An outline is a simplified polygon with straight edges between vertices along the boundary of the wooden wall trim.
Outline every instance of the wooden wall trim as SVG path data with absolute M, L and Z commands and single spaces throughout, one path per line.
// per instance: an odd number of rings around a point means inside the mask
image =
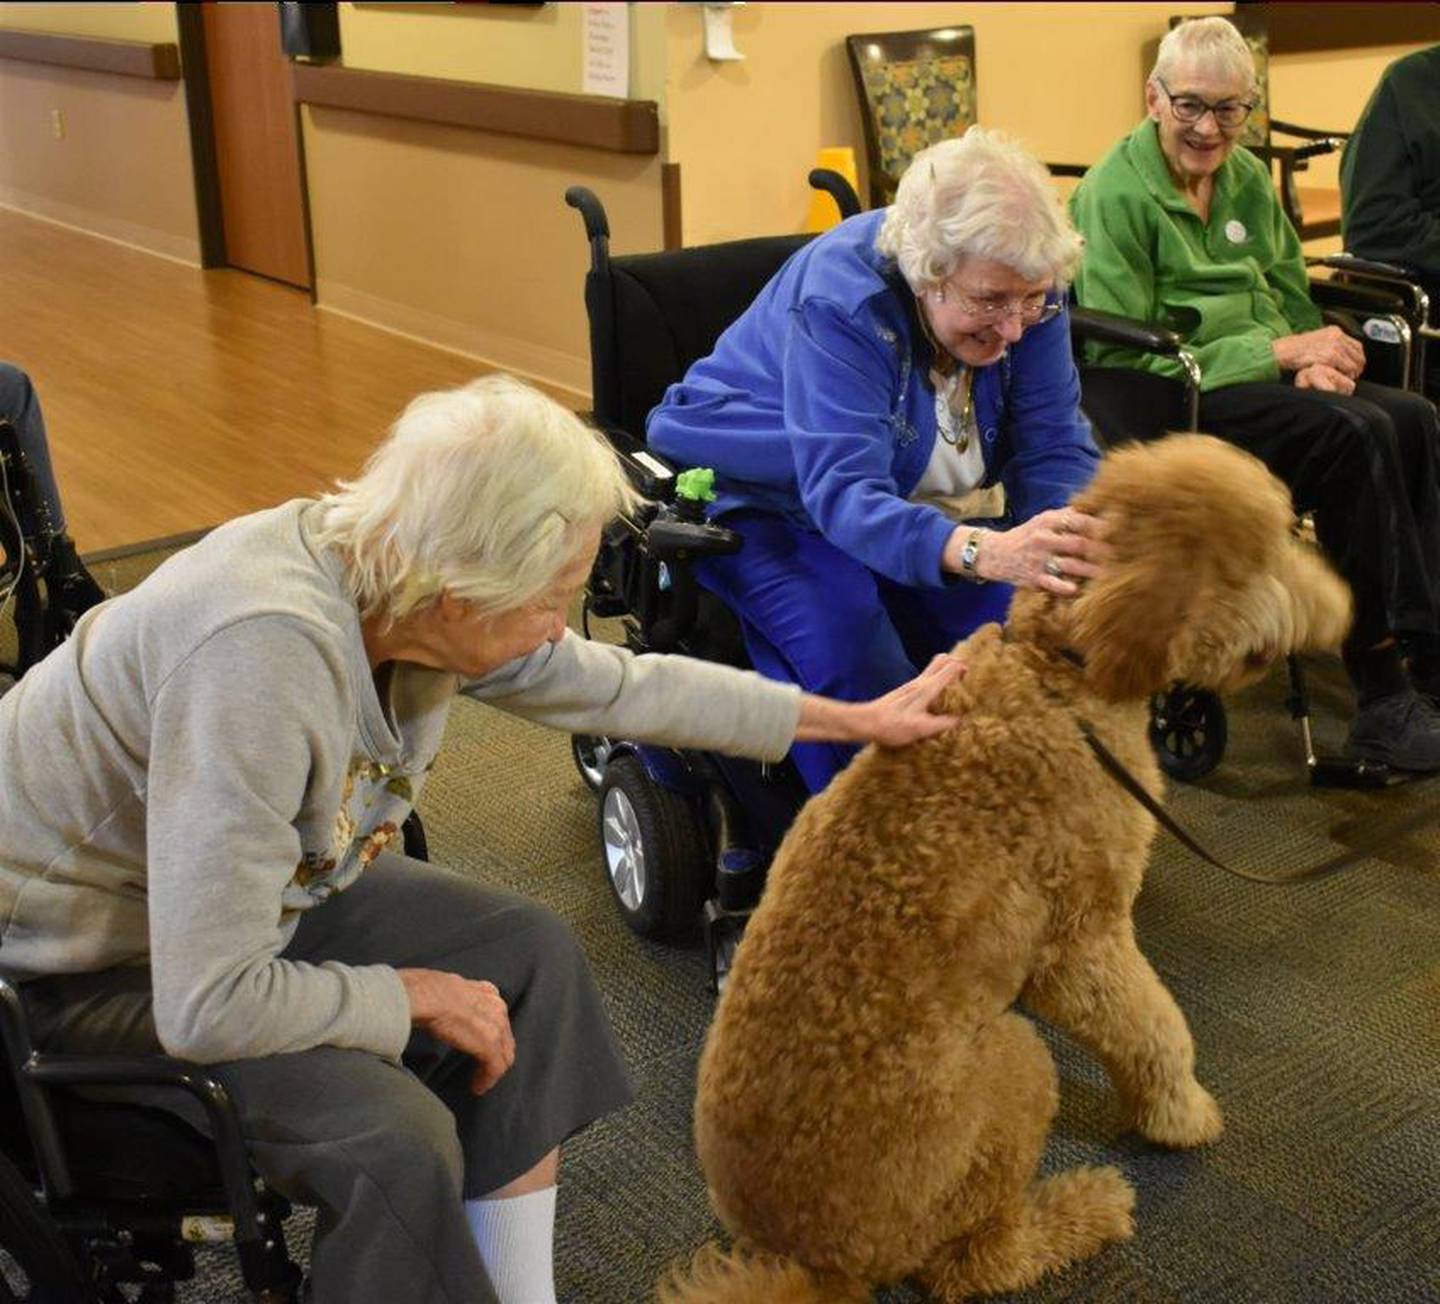
M 0 58 L 159 80 L 176 81 L 182 76 L 177 44 L 76 36 L 0 27 Z
M 659 152 L 658 105 L 653 101 L 625 100 L 470 83 L 452 80 L 297 62 L 293 64 L 295 96 L 298 102 L 541 139 L 624 153 L 655 154 Z
M 664 250 L 675 250 L 683 247 L 682 197 L 681 186 L 681 165 L 676 161 L 661 164 L 662 219 L 663 245 Z
M 1282 54 L 1440 41 L 1440 4 L 1422 3 L 1371 3 L 1239 3 L 1235 14 L 1258 13 L 1267 27 L 1270 53 Z

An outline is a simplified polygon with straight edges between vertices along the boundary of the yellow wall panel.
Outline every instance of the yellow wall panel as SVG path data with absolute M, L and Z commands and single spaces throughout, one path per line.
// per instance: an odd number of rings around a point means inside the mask
M 322 305 L 475 355 L 494 365 L 548 382 L 578 401 L 589 389 L 588 332 L 582 299 L 588 252 L 579 215 L 563 203 L 564 188 L 579 181 L 592 187 L 608 207 L 617 251 L 657 249 L 661 243 L 660 160 L 327 109 L 305 112 L 306 149 L 317 265 L 317 291 Z
M 463 4 L 347 3 L 340 5 L 341 45 L 346 66 L 475 82 L 574 93 L 581 93 L 583 14 L 579 3 L 551 3 L 538 7 Z M 661 100 L 664 90 L 664 4 L 632 4 L 630 10 L 630 98 Z
M 155 0 L 129 3 L 0 3 L 0 26 L 84 36 L 152 42 L 176 42 L 177 24 L 173 4 Z

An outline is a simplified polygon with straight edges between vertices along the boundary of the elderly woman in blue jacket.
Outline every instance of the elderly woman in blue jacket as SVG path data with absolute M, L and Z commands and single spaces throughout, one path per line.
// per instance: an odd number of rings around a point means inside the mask
M 1063 294 L 1082 250 L 1044 168 L 1014 142 L 978 127 L 919 153 L 902 178 L 893 207 L 853 217 L 800 250 L 649 416 L 648 442 L 678 463 L 713 467 L 718 491 L 712 515 L 744 537 L 739 553 L 703 563 L 699 578 L 740 616 L 752 661 L 763 674 L 842 699 L 867 700 L 914 677 L 916 668 L 987 621 L 1003 619 L 1014 584 L 1070 595 L 1104 558 L 1100 522 L 1064 505 L 1095 471 L 1099 456 L 1080 403 Z M 798 744 L 791 753 L 811 791 L 820 791 L 855 752 L 842 744 Z M 989 501 L 983 524 L 976 504 Z

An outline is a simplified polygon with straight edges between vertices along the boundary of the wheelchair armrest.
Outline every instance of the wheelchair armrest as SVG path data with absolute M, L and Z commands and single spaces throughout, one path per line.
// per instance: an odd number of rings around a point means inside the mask
M 1099 310 L 1071 305 L 1070 318 L 1072 335 L 1081 340 L 1118 345 L 1149 353 L 1174 356 L 1180 352 L 1183 342 L 1177 333 L 1155 322 L 1149 322 Z
M 693 522 L 662 516 L 652 522 L 646 532 L 647 547 L 652 554 L 668 562 L 685 559 L 689 556 L 728 555 L 739 551 L 742 541 L 741 536 L 734 531 L 706 522 Z
M 1333 309 L 1383 315 L 1403 315 L 1407 306 L 1404 297 L 1394 289 L 1382 288 L 1374 284 L 1361 285 L 1327 279 L 1311 279 L 1309 287 L 1311 299 L 1321 309 Z
M 107 1086 L 145 1086 L 177 1089 L 194 1097 L 205 1110 L 227 1203 L 235 1223 L 237 1242 L 263 1240 L 258 1202 L 251 1180 L 251 1169 L 234 1103 L 224 1085 L 203 1065 L 169 1056 L 86 1056 L 32 1052 L 18 1067 L 18 1079 L 46 1087 Z M 48 1110 L 36 1118 L 21 1095 L 42 1170 L 50 1174 L 55 1159 L 62 1156 L 58 1133 Z M 58 1173 L 69 1177 L 62 1157 Z
M 1350 133 L 1343 131 L 1330 131 L 1307 127 L 1271 118 L 1270 123 L 1270 132 L 1306 140 L 1327 143 L 1329 148 L 1320 152 L 1331 152 L 1335 149 L 1342 148 Z
M 1280 163 L 1282 175 L 1307 170 L 1310 158 L 1330 154 L 1342 148 L 1344 143 L 1340 138 L 1327 137 L 1302 146 L 1252 145 L 1245 147 L 1265 162 L 1275 161 Z
M 1396 280 L 1408 283 L 1414 281 L 1414 273 L 1409 269 L 1398 265 L 1360 257 L 1347 253 L 1320 257 L 1306 257 L 1306 267 L 1322 267 L 1354 274 L 1372 276 L 1386 280 Z

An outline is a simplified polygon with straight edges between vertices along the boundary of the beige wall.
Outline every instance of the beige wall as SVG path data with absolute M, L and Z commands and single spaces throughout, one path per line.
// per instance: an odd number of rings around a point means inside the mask
M 589 392 L 588 334 L 581 293 L 588 255 L 579 216 L 562 202 L 565 186 L 580 181 L 596 190 L 608 208 L 618 251 L 655 249 L 662 243 L 659 157 L 625 155 L 319 108 L 305 113 L 305 139 L 317 267 L 317 291 L 321 305 L 442 344 L 508 370 L 548 382 L 579 404 Z
M 155 0 L 140 3 L 0 3 L 0 26 L 86 36 L 157 42 L 174 42 L 177 38 L 177 25 L 173 4 Z
M 1141 46 L 1163 34 L 1172 8 L 1166 4 L 1126 3 L 814 4 L 752 3 L 734 12 L 735 45 L 747 56 L 742 63 L 714 64 L 703 57 L 699 6 L 671 5 L 667 27 L 669 157 L 682 165 L 684 238 L 687 243 L 801 228 L 809 200 L 804 179 L 820 146 L 852 145 L 864 171 L 861 121 L 843 42 L 848 33 L 972 24 L 976 33 L 976 70 L 980 119 L 1017 135 L 1046 160 L 1090 162 L 1137 121 L 1142 110 Z M 1227 12 L 1230 4 L 1186 4 L 1186 12 Z
M 198 265 L 199 243 L 184 93 L 180 82 L 155 81 L 0 59 L 0 204 L 81 228 Z M 173 5 L 157 4 L 0 4 L 0 25 L 120 39 L 166 42 L 177 39 Z M 57 138 L 54 120 L 58 111 L 62 134 Z
M 1427 45 L 1426 41 L 1408 45 L 1271 56 L 1271 115 L 1296 124 L 1328 130 L 1349 131 L 1364 108 L 1383 71 L 1391 62 Z M 1338 154 L 1314 160 L 1303 179 L 1306 185 L 1338 186 Z M 1277 143 L 1292 143 L 1284 138 Z
M 341 4 L 341 45 L 346 66 L 579 94 L 582 87 L 582 5 L 575 3 L 550 3 L 538 8 L 504 6 L 385 3 Z M 663 100 L 665 75 L 664 4 L 630 4 L 630 98 Z
M 732 12 L 742 63 L 712 63 L 703 56 L 700 5 L 651 3 L 631 5 L 631 96 L 659 102 L 663 154 L 637 157 L 328 110 L 303 114 L 320 305 L 456 348 L 580 395 L 588 386 L 588 348 L 581 290 L 586 258 L 578 217 L 561 201 L 564 187 L 580 181 L 598 190 L 610 211 L 617 252 L 661 245 L 661 160 L 681 164 L 683 236 L 687 244 L 802 227 L 809 203 L 804 177 L 822 145 L 852 145 L 864 168 L 860 118 L 842 42 L 848 32 L 971 23 L 976 29 L 980 120 L 1013 131 L 1045 159 L 1090 162 L 1139 118 L 1142 50 L 1163 32 L 1174 6 L 1167 3 L 790 4 L 761 1 Z M 0 201 L 195 262 L 199 251 L 181 86 L 0 60 Z M 506 6 L 342 3 L 342 43 L 349 66 L 570 92 L 580 91 L 582 26 L 579 5 Z M 1342 129 L 1353 121 L 1385 63 L 1406 50 L 1394 48 L 1277 58 L 1272 72 L 1275 111 L 1283 117 Z M 175 40 L 173 5 L 145 4 L 0 4 L 0 25 L 138 40 Z M 1315 165 L 1314 182 L 1334 181 L 1332 160 Z M 1229 4 L 1184 5 L 1186 12 L 1227 12 Z M 52 136 L 52 109 L 65 119 L 64 139 Z
M 662 244 L 660 156 L 635 156 L 329 110 L 303 114 L 319 305 L 449 346 L 507 370 L 537 379 L 579 404 L 589 400 L 589 347 L 582 293 L 588 253 L 578 215 L 562 203 L 569 185 L 586 183 L 600 195 L 611 217 L 615 251 L 654 249 Z M 341 5 L 341 40 L 346 66 L 571 93 L 582 90 L 582 18 L 578 4 L 525 8 L 367 3 Z M 631 6 L 631 97 L 664 99 L 665 5 Z

